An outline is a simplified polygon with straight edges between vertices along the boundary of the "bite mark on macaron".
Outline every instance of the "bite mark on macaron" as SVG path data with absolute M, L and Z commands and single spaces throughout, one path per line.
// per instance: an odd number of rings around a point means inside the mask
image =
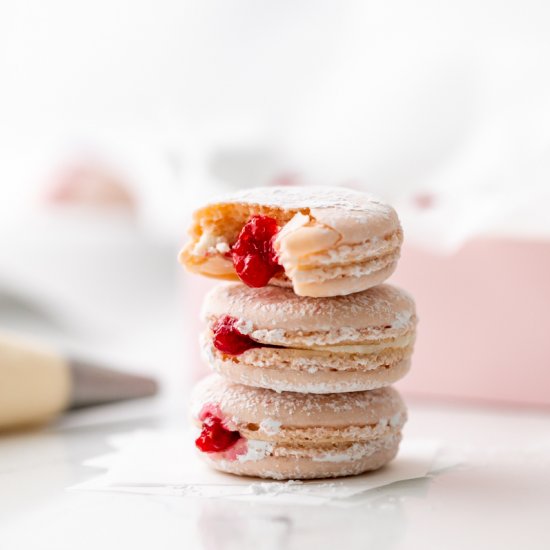
M 403 236 L 395 209 L 367 194 L 344 188 L 306 186 L 308 187 L 264 187 L 237 192 L 202 207 L 195 212 L 190 230 L 191 241 L 180 252 L 180 260 L 190 271 L 214 278 L 229 280 L 239 279 L 247 285 L 258 288 L 271 284 L 292 288 L 298 296 L 325 297 L 352 294 L 382 283 L 395 269 Z

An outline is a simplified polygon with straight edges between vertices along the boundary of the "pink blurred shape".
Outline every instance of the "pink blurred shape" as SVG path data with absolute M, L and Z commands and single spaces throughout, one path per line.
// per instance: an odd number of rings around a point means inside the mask
M 416 301 L 420 320 L 417 344 L 410 373 L 398 386 L 405 391 L 431 395 L 545 405 L 550 405 L 550 242 L 533 242 L 498 239 L 476 239 L 451 256 L 442 255 L 405 244 L 397 271 L 391 282 L 403 287 L 413 295 Z
M 49 204 L 78 205 L 92 206 L 97 208 L 106 207 L 117 207 L 132 211 L 135 206 L 134 198 L 126 186 L 119 177 L 107 168 L 94 163 L 71 164 L 60 171 L 46 192 L 45 199 Z

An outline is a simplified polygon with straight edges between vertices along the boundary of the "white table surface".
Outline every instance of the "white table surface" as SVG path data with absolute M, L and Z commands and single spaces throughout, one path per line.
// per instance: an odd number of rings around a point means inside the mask
M 100 473 L 81 465 L 84 460 L 109 451 L 106 436 L 143 427 L 160 427 L 177 420 L 179 413 L 160 413 L 154 408 L 146 408 L 144 414 L 132 414 L 133 420 L 108 421 L 111 416 L 104 411 L 71 418 L 46 431 L 5 436 L 0 439 L 0 546 L 1 550 L 174 549 L 282 549 L 337 548 L 346 549 L 432 549 L 550 549 L 550 412 L 439 405 L 412 401 L 405 437 L 437 438 L 448 448 L 462 449 L 466 462 L 429 478 L 399 483 L 370 492 L 351 508 L 266 505 L 225 500 L 66 491 L 67 487 Z M 118 406 L 118 412 L 132 411 L 133 405 Z

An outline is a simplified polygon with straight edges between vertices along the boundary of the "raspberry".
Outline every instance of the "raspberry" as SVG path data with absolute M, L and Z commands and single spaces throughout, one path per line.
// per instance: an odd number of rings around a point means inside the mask
M 279 230 L 276 220 L 270 217 L 261 215 L 253 215 L 243 227 L 236 242 L 231 249 L 231 255 L 235 269 L 240 279 L 250 287 L 262 287 L 267 285 L 272 277 L 283 269 L 278 262 L 276 253 L 273 247 L 273 240 Z
M 216 349 L 224 353 L 232 355 L 239 355 L 250 349 L 261 345 L 242 333 L 236 328 L 237 318 L 226 315 L 216 321 L 212 327 L 213 335 L 213 343 Z
M 202 421 L 202 428 L 200 436 L 196 439 L 195 443 L 198 449 L 205 453 L 222 452 L 232 447 L 241 437 L 239 432 L 226 429 L 223 425 L 221 418 L 210 412 L 206 412 L 201 419 Z

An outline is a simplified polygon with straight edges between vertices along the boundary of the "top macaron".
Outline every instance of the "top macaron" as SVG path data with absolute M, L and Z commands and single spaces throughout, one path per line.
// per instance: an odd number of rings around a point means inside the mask
M 346 295 L 362 291 L 382 283 L 393 273 L 399 256 L 403 235 L 399 220 L 394 208 L 364 193 L 345 188 L 323 187 L 265 187 L 236 192 L 195 211 L 190 232 L 191 239 L 180 254 L 180 260 L 190 271 L 210 277 L 227 280 L 240 280 L 251 287 L 262 287 L 268 285 L 291 287 L 297 296 L 324 297 Z

